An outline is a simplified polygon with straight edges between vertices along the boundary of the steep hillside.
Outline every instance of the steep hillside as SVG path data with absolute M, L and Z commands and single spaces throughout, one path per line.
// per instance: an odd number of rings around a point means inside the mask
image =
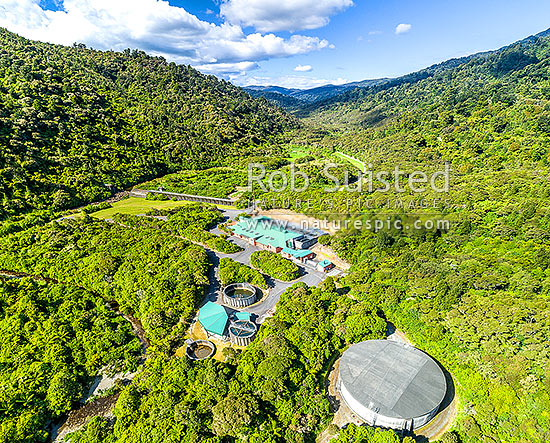
M 399 157 L 423 162 L 431 159 L 451 161 L 456 164 L 491 165 L 497 167 L 510 163 L 547 162 L 547 148 L 550 132 L 550 36 L 545 32 L 516 43 L 500 50 L 449 61 L 370 89 L 356 89 L 306 109 L 302 113 L 310 122 L 346 132 L 344 139 L 338 137 L 333 142 L 365 157 L 373 157 L 399 152 Z
M 290 112 L 296 111 L 307 103 L 288 94 L 280 92 L 267 89 L 266 90 L 246 88 L 244 89 L 253 97 L 259 98 L 263 97 L 272 103 Z
M 205 76 L 188 66 L 174 64 L 138 51 L 102 52 L 88 49 L 81 45 L 66 47 L 30 41 L 0 28 L 0 218 L 42 207 L 66 208 L 109 195 L 104 184 L 112 184 L 119 188 L 181 168 L 198 168 L 219 164 L 230 155 L 245 155 L 270 141 L 287 128 L 296 125 L 296 121 L 263 99 L 253 99 L 241 89 L 211 76 Z

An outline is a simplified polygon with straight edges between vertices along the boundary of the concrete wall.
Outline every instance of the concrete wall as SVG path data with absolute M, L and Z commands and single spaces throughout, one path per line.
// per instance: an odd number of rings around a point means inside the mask
M 253 335 L 246 337 L 237 337 L 231 334 L 231 343 L 240 346 L 246 346 L 252 342 L 254 338 L 254 335 Z
M 345 402 L 348 406 L 352 410 L 368 424 L 372 426 L 378 426 L 386 428 L 391 428 L 397 430 L 411 430 L 420 428 L 429 422 L 436 414 L 439 408 L 439 406 L 423 416 L 407 418 L 388 417 L 380 414 L 357 401 L 349 392 L 339 378 L 338 383 L 338 387 Z
M 226 286 L 223 290 L 223 302 L 227 305 L 236 308 L 241 308 L 249 306 L 256 302 L 258 293 L 258 289 L 251 285 L 247 283 L 237 283 Z M 250 296 L 245 298 L 235 298 L 230 295 L 234 289 L 240 289 L 244 288 L 252 292 Z
M 217 198 L 211 197 L 177 193 L 161 191 L 151 190 L 133 189 L 130 193 L 130 197 L 146 198 L 148 193 L 164 195 L 170 199 L 207 203 L 214 204 L 231 206 L 235 205 L 236 201 L 231 199 Z

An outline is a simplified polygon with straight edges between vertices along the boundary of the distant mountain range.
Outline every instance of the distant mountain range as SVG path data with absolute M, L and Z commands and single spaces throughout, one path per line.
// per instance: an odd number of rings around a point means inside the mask
M 338 85 L 330 84 L 318 87 L 307 89 L 287 88 L 276 86 L 252 86 L 243 88 L 254 97 L 258 97 L 262 96 L 288 110 L 295 110 L 303 106 L 322 101 L 356 88 L 367 88 L 380 85 L 386 83 L 392 79 L 386 78 L 366 80 Z

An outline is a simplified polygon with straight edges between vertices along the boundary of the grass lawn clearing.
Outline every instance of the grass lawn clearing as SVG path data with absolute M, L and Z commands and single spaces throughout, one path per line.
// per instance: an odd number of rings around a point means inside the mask
M 341 159 L 343 159 L 347 161 L 361 171 L 364 171 L 365 165 L 364 163 L 352 157 L 340 152 L 335 152 L 334 154 Z
M 144 214 L 152 209 L 170 209 L 187 205 L 196 202 L 184 201 L 176 201 L 168 200 L 164 201 L 156 200 L 147 200 L 143 198 L 135 197 L 129 197 L 129 198 L 121 200 L 112 204 L 113 207 L 90 214 L 93 217 L 101 219 L 110 219 L 117 213 L 132 215 L 137 215 Z M 235 207 L 226 205 L 214 205 L 220 209 L 236 209 Z
M 129 198 L 121 200 L 112 204 L 113 207 L 90 214 L 93 217 L 103 219 L 108 219 L 112 218 L 114 214 L 119 213 L 123 214 L 136 215 L 144 214 L 152 209 L 170 209 L 187 205 L 192 202 L 184 201 L 174 201 L 170 200 L 164 201 L 147 200 L 143 198 L 135 197 L 129 197 Z
M 292 145 L 289 149 L 289 157 L 287 157 L 289 160 L 294 161 L 299 158 L 304 157 L 309 154 L 309 150 L 307 147 L 301 146 Z

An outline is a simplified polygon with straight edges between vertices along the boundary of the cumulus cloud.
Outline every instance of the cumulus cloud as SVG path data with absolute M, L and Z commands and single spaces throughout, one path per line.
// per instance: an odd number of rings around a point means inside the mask
M 301 72 L 309 72 L 313 69 L 311 65 L 299 65 L 294 68 L 294 71 Z
M 273 77 L 249 76 L 232 76 L 230 80 L 242 86 L 278 86 L 288 88 L 307 89 L 330 84 L 335 85 L 340 85 L 350 82 L 345 78 L 330 79 L 314 78 L 295 75 L 290 75 L 288 76 L 284 76 L 272 78 Z
M 172 61 L 191 64 L 213 73 L 240 72 L 256 68 L 257 62 L 271 58 L 303 54 L 332 46 L 326 40 L 302 35 L 294 35 L 289 38 L 283 38 L 273 34 L 245 33 L 239 24 L 225 22 L 219 25 L 202 20 L 180 7 L 173 6 L 162 0 L 60 0 L 62 9 L 58 11 L 44 10 L 39 0 L 2 0 L 0 4 L 0 26 L 32 39 L 62 44 L 81 42 L 98 49 L 108 49 L 121 50 L 129 47 L 142 49 L 154 55 L 161 55 Z
M 261 32 L 288 31 L 294 31 L 319 28 L 328 24 L 331 16 L 353 5 L 353 0 L 223 0 L 220 6 L 221 15 L 233 24 L 252 27 Z
M 205 73 L 210 74 L 243 74 L 249 71 L 254 70 L 259 68 L 259 64 L 255 62 L 243 61 L 245 62 L 229 63 L 221 63 L 211 64 L 197 65 L 194 67 Z
M 412 25 L 411 24 L 407 24 L 401 23 L 396 26 L 395 33 L 398 35 L 406 33 L 410 31 L 412 27 Z

